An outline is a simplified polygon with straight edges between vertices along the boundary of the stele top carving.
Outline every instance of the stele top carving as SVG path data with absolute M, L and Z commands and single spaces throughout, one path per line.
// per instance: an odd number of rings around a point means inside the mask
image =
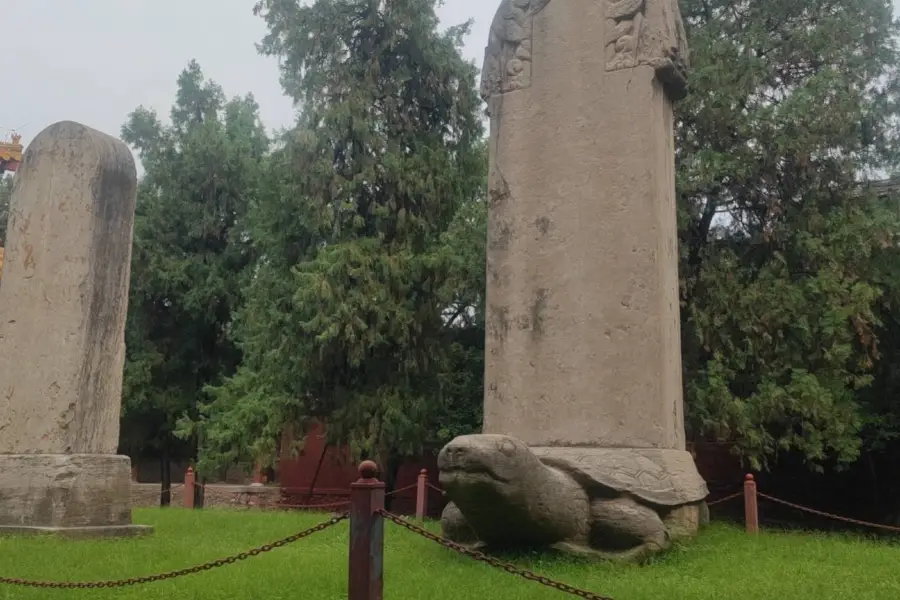
M 531 82 L 533 17 L 549 4 L 550 0 L 503 0 L 492 22 L 482 75 L 481 90 L 482 98 L 486 101 L 494 95 L 527 88 Z
M 606 71 L 614 71 L 642 66 L 652 66 L 671 99 L 679 100 L 686 94 L 688 61 L 689 55 L 685 31 L 677 0 L 607 0 L 605 43 L 606 47 Z
M 672 101 L 685 96 L 687 84 L 688 51 L 685 32 L 677 0 L 594 0 L 606 3 L 605 46 L 606 71 L 614 71 L 642 66 L 652 66 Z M 527 88 L 531 85 L 534 17 L 548 5 L 551 0 L 503 0 L 492 22 L 482 73 L 481 96 L 486 101 L 493 96 Z

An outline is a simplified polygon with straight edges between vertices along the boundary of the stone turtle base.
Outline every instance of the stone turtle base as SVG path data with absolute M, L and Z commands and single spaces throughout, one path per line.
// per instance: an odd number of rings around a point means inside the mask
M 708 490 L 689 453 L 679 449 L 572 447 L 529 447 L 520 440 L 503 435 L 482 434 L 457 437 L 444 448 L 438 457 L 442 482 L 451 501 L 442 515 L 442 528 L 446 538 L 465 544 L 478 544 L 490 550 L 552 548 L 568 553 L 614 560 L 637 561 L 668 548 L 672 541 L 695 536 L 706 519 L 705 500 Z

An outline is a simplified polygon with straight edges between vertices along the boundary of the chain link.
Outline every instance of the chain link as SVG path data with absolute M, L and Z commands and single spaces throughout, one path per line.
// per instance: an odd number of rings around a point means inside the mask
M 813 509 L 786 501 L 766 494 L 758 491 L 758 496 L 767 500 L 804 512 L 831 519 L 861 526 L 875 528 L 893 532 L 900 533 L 900 527 L 896 527 L 887 525 L 868 522 L 841 516 Z
M 185 486 L 183 485 L 185 484 L 173 484 L 168 488 L 161 488 L 160 491 L 161 494 L 165 493 L 169 493 L 171 495 L 179 489 Z
M 206 571 L 241 561 L 286 545 L 327 529 L 349 518 L 349 513 L 345 513 L 313 527 L 277 541 L 225 558 L 215 560 L 199 565 L 170 572 L 119 580 L 83 582 L 34 581 L 15 578 L 0 577 L 0 584 L 36 588 L 77 589 L 119 588 L 176 578 L 182 576 Z
M 401 488 L 395 489 L 385 494 L 386 497 L 394 496 L 395 495 L 412 489 L 417 488 L 418 484 L 414 483 Z
M 743 496 L 744 492 L 740 491 L 716 500 L 714 501 L 707 502 L 707 506 L 710 507 L 727 502 L 741 496 Z
M 384 518 L 410 531 L 435 542 L 459 553 L 507 572 L 569 594 L 590 600 L 612 600 L 611 598 L 603 596 L 556 581 L 504 562 L 480 552 L 450 541 L 421 528 L 402 518 L 383 510 L 378 513 Z
M 350 506 L 350 500 L 345 501 L 315 504 L 301 504 L 279 503 L 274 506 L 276 509 L 297 510 L 308 510 L 331 509 L 346 507 Z

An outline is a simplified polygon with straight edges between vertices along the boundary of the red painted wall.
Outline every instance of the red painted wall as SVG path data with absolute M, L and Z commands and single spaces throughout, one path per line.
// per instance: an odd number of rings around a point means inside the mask
M 285 432 L 282 439 L 282 451 L 278 469 L 277 478 L 282 488 L 282 495 L 285 501 L 294 504 L 308 504 L 343 500 L 349 495 L 349 484 L 357 478 L 357 467 L 351 461 L 347 449 L 333 448 L 325 449 L 324 428 L 317 423 L 309 431 L 302 449 L 298 455 L 291 457 L 290 448 L 294 438 L 289 430 Z M 315 473 L 322 458 L 321 466 L 317 478 Z M 315 487 L 311 497 L 309 493 L 313 482 Z M 326 455 L 322 460 L 323 449 Z
M 315 473 L 325 447 L 324 428 L 318 424 L 310 429 L 302 451 L 296 456 L 290 456 L 291 432 L 285 432 L 282 441 L 282 451 L 278 469 L 277 478 L 282 490 L 282 502 L 289 505 L 307 505 L 339 502 L 348 498 L 350 484 L 358 478 L 357 465 L 351 461 L 349 451 L 341 448 L 327 448 L 317 478 Z M 426 469 L 432 484 L 438 486 L 436 457 L 431 456 L 403 463 L 398 472 L 395 488 L 399 489 L 415 484 L 421 470 Z M 392 495 L 390 510 L 398 514 L 415 514 L 416 489 L 412 488 Z M 427 515 L 437 519 L 445 504 L 442 494 L 429 487 L 427 498 Z M 309 490 L 315 478 L 315 486 L 311 495 Z

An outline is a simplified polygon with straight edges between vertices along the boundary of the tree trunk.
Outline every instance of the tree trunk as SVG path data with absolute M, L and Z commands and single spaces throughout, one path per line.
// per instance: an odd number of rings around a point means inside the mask
M 194 502 L 195 509 L 199 509 L 204 507 L 205 497 L 205 490 L 204 485 L 208 479 L 202 474 L 195 469 Z M 201 452 L 202 442 L 201 435 L 198 433 L 196 437 L 195 459 L 198 464 Z
M 318 461 L 317 466 L 308 491 L 307 501 L 308 505 L 311 501 L 320 472 L 329 446 L 327 442 L 323 446 L 323 448 Z
M 881 502 L 877 469 L 871 452 L 866 451 L 866 462 L 871 488 L 872 514 L 877 515 L 880 519 L 881 515 Z
M 160 461 L 161 488 L 160 505 L 164 507 L 171 505 L 171 470 L 170 457 L 168 443 L 164 442 L 161 450 Z
M 382 463 L 383 480 L 385 484 L 385 488 L 386 494 L 392 494 L 396 487 L 397 478 L 402 461 L 391 453 L 388 453 Z M 386 495 L 385 500 L 385 510 L 389 511 L 392 509 L 394 497 L 393 495 Z
M 195 476 L 195 482 L 200 484 L 194 486 L 194 506 L 196 510 L 204 507 L 205 497 L 205 485 L 207 478 L 197 473 Z

